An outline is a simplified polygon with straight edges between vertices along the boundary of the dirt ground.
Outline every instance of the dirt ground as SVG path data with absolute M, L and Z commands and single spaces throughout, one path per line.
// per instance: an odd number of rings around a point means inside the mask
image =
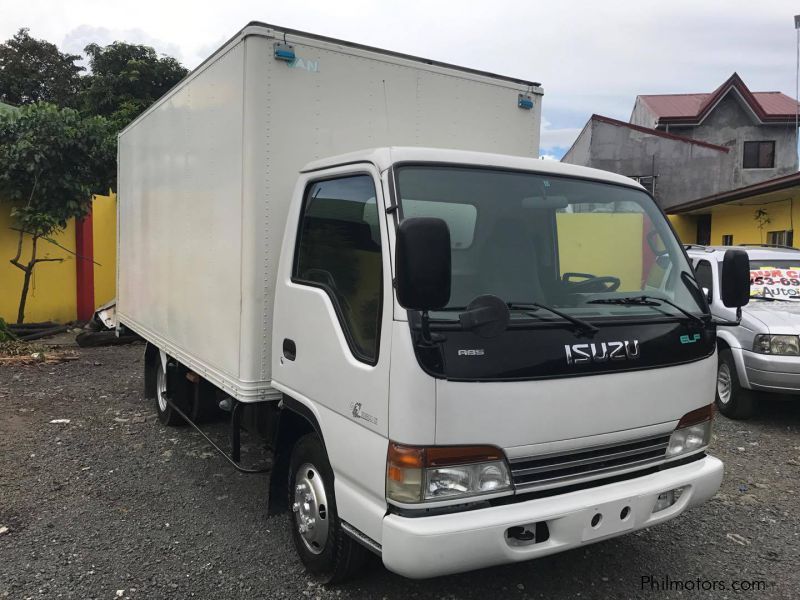
M 666 524 L 630 535 L 527 563 L 425 581 L 408 581 L 385 570 L 377 559 L 359 580 L 338 586 L 318 586 L 306 576 L 294 554 L 285 517 L 266 518 L 266 475 L 243 475 L 233 470 L 189 428 L 163 428 L 142 398 L 142 344 L 78 350 L 80 359 L 58 365 L 0 366 L 0 598 L 148 598 L 446 598 L 799 598 L 800 590 L 800 401 L 766 401 L 758 418 L 743 423 L 717 418 L 712 453 L 726 461 L 726 476 L 721 490 L 711 502 Z

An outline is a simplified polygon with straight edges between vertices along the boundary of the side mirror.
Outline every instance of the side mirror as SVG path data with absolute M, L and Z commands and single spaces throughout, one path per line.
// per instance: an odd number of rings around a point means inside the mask
M 404 308 L 421 311 L 434 310 L 446 306 L 450 300 L 451 288 L 451 247 L 449 228 L 444 220 L 437 218 L 407 218 L 401 222 L 397 230 L 395 260 L 396 289 L 398 301 Z
M 749 258 L 746 252 L 741 250 L 726 250 L 723 261 L 721 277 L 720 296 L 723 304 L 729 308 L 739 308 L 748 304 L 750 297 L 750 269 Z

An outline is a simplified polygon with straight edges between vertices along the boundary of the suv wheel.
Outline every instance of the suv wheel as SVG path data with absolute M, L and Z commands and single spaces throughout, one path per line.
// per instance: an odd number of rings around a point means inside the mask
M 719 411 L 726 416 L 733 419 L 746 419 L 752 416 L 755 408 L 754 393 L 750 390 L 744 388 L 740 385 L 735 363 L 731 350 L 727 348 L 719 351 L 719 357 L 716 388 L 716 404 Z

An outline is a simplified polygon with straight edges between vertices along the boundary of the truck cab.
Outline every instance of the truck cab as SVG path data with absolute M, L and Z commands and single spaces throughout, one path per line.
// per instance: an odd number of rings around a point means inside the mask
M 272 491 L 286 496 L 295 544 L 306 567 L 330 581 L 352 568 L 350 543 L 379 553 L 388 569 L 410 577 L 428 577 L 543 556 L 665 522 L 712 497 L 721 483 L 723 463 L 706 453 L 710 441 L 716 368 L 716 334 L 706 301 L 684 251 L 652 197 L 630 179 L 597 170 L 540 160 L 476 152 L 389 146 L 311 162 L 301 172 L 290 204 L 278 269 L 272 331 L 272 386 L 282 394 L 281 408 L 311 424 L 288 442 L 278 443 Z

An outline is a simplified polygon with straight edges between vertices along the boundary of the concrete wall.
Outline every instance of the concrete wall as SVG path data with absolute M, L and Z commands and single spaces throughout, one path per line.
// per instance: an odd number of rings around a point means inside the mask
M 682 244 L 690 244 L 697 243 L 697 218 L 692 215 L 668 215 L 668 218 L 678 236 Z
M 732 90 L 719 103 L 699 126 L 682 128 L 670 127 L 668 132 L 720 145 L 730 148 L 717 192 L 725 191 L 753 184 L 797 171 L 798 167 L 797 142 L 797 132 L 793 125 L 760 125 L 736 91 Z M 770 141 L 775 140 L 775 167 L 771 169 L 743 169 L 743 149 L 745 141 Z
M 92 208 L 94 260 L 94 296 L 95 306 L 99 306 L 113 299 L 116 295 L 116 224 L 117 220 L 116 201 L 116 193 L 108 196 L 95 196 Z
M 657 177 L 655 197 L 660 206 L 666 210 L 673 205 L 717 192 L 724 181 L 724 152 L 698 145 L 645 133 L 626 127 L 593 120 L 575 142 L 580 151 L 567 153 L 562 161 L 606 170 L 629 176 L 646 176 L 655 173 Z M 588 142 L 590 151 L 586 154 L 583 149 Z
M 70 220 L 64 230 L 52 236 L 53 240 L 68 250 L 41 239 L 37 251 L 37 257 L 60 258 L 62 262 L 44 262 L 36 265 L 26 305 L 25 322 L 40 322 L 44 321 L 67 322 L 77 320 L 77 308 L 76 249 L 76 228 L 74 220 Z M 114 298 L 116 291 L 116 195 L 95 196 L 92 203 L 93 223 L 92 235 L 94 252 L 91 258 L 96 262 L 93 269 L 94 289 L 94 305 L 98 306 Z M 16 322 L 19 301 L 23 280 L 23 272 L 8 262 L 16 254 L 18 235 L 10 217 L 11 205 L 0 203 L 0 317 L 9 322 Z M 30 255 L 30 237 L 26 236 L 21 261 L 25 263 Z
M 591 158 L 590 154 L 592 133 L 593 120 L 590 119 L 586 124 L 578 136 L 575 141 L 562 158 L 561 162 L 585 166 L 590 166 Z
M 62 262 L 46 262 L 37 264 L 34 268 L 26 305 L 25 322 L 59 321 L 64 322 L 76 319 L 76 275 L 75 259 L 72 254 L 45 240 L 40 240 L 37 245 L 37 258 L 60 258 Z M 11 205 L 7 204 L 0 204 L 0 317 L 8 322 L 16 323 L 18 308 L 24 275 L 22 271 L 9 262 L 16 255 L 18 240 L 18 233 L 10 228 L 15 226 L 10 217 Z M 75 231 L 74 222 L 70 220 L 65 230 L 52 236 L 52 240 L 74 252 L 75 246 Z M 28 263 L 31 249 L 30 236 L 25 236 L 20 262 Z
M 641 99 L 637 96 L 630 120 L 630 123 L 636 125 L 649 128 L 656 128 L 657 118 L 649 109 Z
M 792 230 L 795 223 L 800 223 L 800 202 L 788 201 L 770 202 L 762 204 L 750 204 L 742 206 L 730 205 L 720 205 L 711 208 L 711 244 L 722 244 L 722 235 L 733 235 L 733 245 L 767 243 L 767 232 L 772 231 Z M 760 209 L 765 211 L 770 222 L 760 228 L 754 214 Z M 795 231 L 795 246 L 800 245 L 799 232 Z

